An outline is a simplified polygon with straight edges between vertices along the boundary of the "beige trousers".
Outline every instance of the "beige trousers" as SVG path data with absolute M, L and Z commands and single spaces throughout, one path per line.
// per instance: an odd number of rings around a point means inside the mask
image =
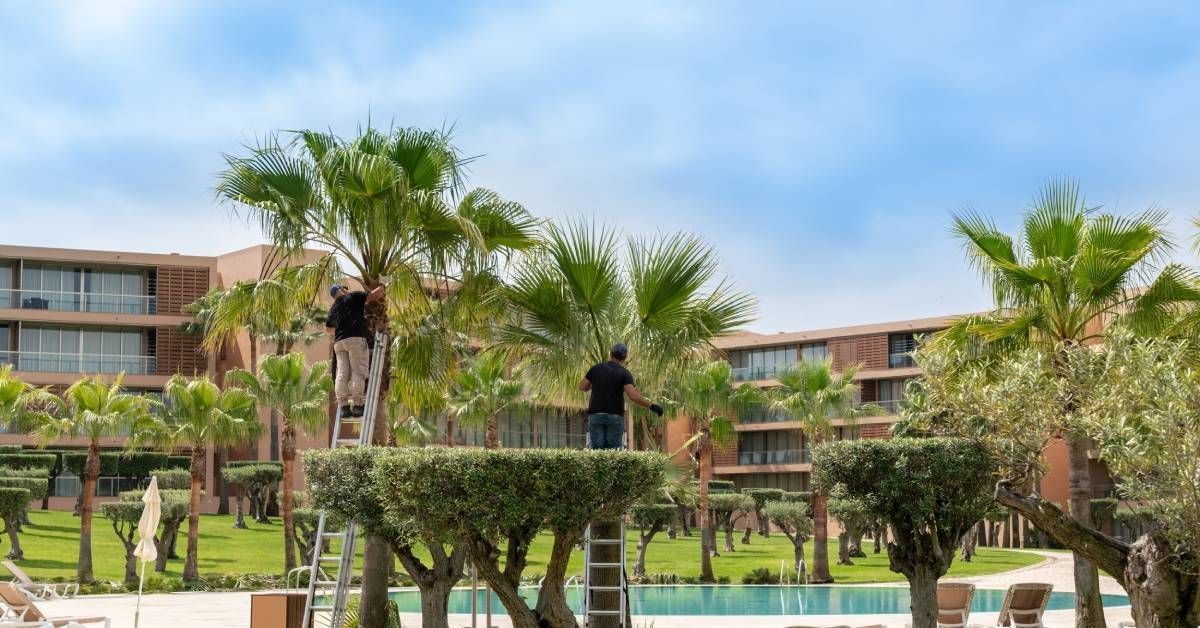
M 350 405 L 365 406 L 365 387 L 369 365 L 369 358 L 366 338 L 352 337 L 335 342 L 334 347 L 336 365 L 335 398 L 338 406 Z

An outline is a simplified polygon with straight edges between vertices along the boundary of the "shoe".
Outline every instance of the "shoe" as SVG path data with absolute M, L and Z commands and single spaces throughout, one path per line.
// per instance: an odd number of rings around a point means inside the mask
M 339 417 L 345 418 L 354 416 L 350 405 L 344 405 L 339 408 Z
M 361 405 L 357 405 L 352 407 L 351 412 L 351 416 L 356 417 L 361 417 L 364 415 L 365 407 Z

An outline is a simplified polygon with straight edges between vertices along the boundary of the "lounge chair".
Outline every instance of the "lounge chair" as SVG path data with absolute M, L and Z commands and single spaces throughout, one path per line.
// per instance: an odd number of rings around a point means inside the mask
M 939 628 L 965 628 L 970 614 L 972 602 L 976 587 L 972 584 L 947 582 L 949 583 L 938 583 L 937 592 L 938 614 L 937 621 Z
M 1042 583 L 1018 583 L 1010 586 L 1003 601 L 997 621 L 999 626 L 1010 626 L 1014 628 L 1044 628 L 1043 615 L 1049 600 L 1053 585 Z
M 78 592 L 78 583 L 36 583 L 19 567 L 11 559 L 0 562 L 15 578 L 12 582 L 30 594 L 40 599 L 53 599 L 74 597 Z
M 0 600 L 6 608 L 6 612 L 1 622 L 7 619 L 15 619 L 19 621 L 52 626 L 56 628 L 64 627 L 73 624 L 103 624 L 105 628 L 111 628 L 111 620 L 106 617 L 47 617 L 35 604 L 25 592 L 12 583 L 0 583 Z

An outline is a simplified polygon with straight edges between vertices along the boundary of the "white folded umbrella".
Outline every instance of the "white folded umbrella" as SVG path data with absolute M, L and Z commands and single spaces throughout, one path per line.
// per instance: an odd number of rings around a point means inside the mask
M 161 500 L 156 476 L 154 476 L 142 498 L 144 506 L 138 526 L 139 541 L 133 552 L 142 562 L 140 574 L 138 598 L 135 613 L 134 628 L 138 628 L 140 617 L 140 604 L 144 582 L 146 563 L 154 561 L 157 557 L 157 550 L 154 540 L 161 517 Z

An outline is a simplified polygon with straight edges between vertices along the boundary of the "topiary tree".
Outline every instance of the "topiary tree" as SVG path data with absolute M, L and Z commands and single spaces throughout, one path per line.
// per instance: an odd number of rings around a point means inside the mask
M 0 516 L 3 520 L 12 547 L 6 557 L 12 559 L 23 559 L 23 553 L 21 549 L 19 540 L 20 520 L 31 498 L 30 491 L 25 488 L 0 485 Z
M 794 568 L 799 572 L 803 562 L 804 544 L 812 533 L 813 524 L 808 505 L 799 501 L 783 501 L 779 502 L 768 502 L 764 508 L 764 512 L 768 519 L 779 528 L 792 543 L 794 550 Z
M 754 510 L 754 499 L 747 495 L 736 493 L 715 493 L 710 496 L 710 508 L 714 521 L 714 530 L 719 528 L 724 531 L 725 549 L 728 553 L 735 551 L 734 542 L 734 528 L 737 522 L 745 517 Z
M 41 480 L 42 487 L 32 489 L 30 493 L 34 495 L 33 499 L 41 499 L 44 505 L 50 493 L 51 480 L 49 476 L 50 471 L 42 468 L 14 469 L 0 467 L 0 478 L 21 478 Z M 21 521 L 22 525 L 29 525 L 28 512 L 28 508 L 22 515 Z
M 796 491 L 798 492 L 785 491 L 783 495 L 783 501 L 788 502 L 793 502 L 811 504 L 812 496 L 812 492 L 808 491 Z
M 742 493 L 751 497 L 754 501 L 754 513 L 759 534 L 763 537 L 769 537 L 770 523 L 763 509 L 768 501 L 783 501 L 784 491 L 780 489 L 768 488 L 745 488 Z M 749 544 L 752 530 L 751 526 L 747 525 L 742 544 Z
M 31 500 L 42 500 L 48 495 L 49 485 L 43 469 L 34 469 L 32 470 L 24 470 L 25 473 L 38 473 L 43 475 L 31 477 L 27 475 L 15 477 L 6 477 L 0 473 L 0 486 L 18 488 L 23 488 L 29 491 Z M 19 532 L 25 524 L 29 524 L 28 515 L 28 507 L 22 509 L 15 521 L 16 528 Z
M 852 499 L 831 499 L 828 503 L 828 513 L 837 519 L 842 530 L 839 536 L 839 552 L 838 565 L 853 565 L 851 558 L 856 557 L 862 558 L 866 556 L 861 549 L 861 540 L 871 523 L 871 518 L 860 503 Z
M 111 522 L 113 529 L 124 547 L 125 557 L 124 581 L 126 585 L 134 585 L 138 584 L 137 559 L 133 554 L 137 544 L 136 536 L 138 523 L 144 508 L 144 503 L 140 501 L 119 501 L 102 503 L 100 507 L 101 514 Z
M 143 490 L 121 492 L 120 501 L 101 504 L 101 512 L 111 523 L 125 551 L 125 584 L 134 584 L 138 583 L 137 568 L 137 560 L 133 553 L 137 543 L 136 532 L 144 506 L 142 500 Z M 183 522 L 187 520 L 189 491 L 178 489 L 170 489 L 159 492 L 162 499 L 160 525 L 153 540 L 157 551 L 154 568 L 155 572 L 165 572 L 168 558 L 178 558 L 174 551 L 174 541 Z
M 150 471 L 149 476 L 158 477 L 158 485 L 160 490 L 181 490 L 190 488 L 190 472 L 185 469 L 161 468 Z
M 589 522 L 619 516 L 639 500 L 663 488 L 668 460 L 663 454 L 615 450 L 477 450 L 432 448 L 393 450 L 379 456 L 374 473 L 388 522 L 393 526 L 416 525 L 429 533 L 456 535 L 465 540 L 473 563 L 504 604 L 515 628 L 576 625 L 573 612 L 566 602 L 564 585 L 570 554 Z M 536 605 L 532 609 L 518 591 L 531 543 L 541 529 L 551 532 L 555 537 Z M 596 605 L 603 607 L 607 600 L 596 596 Z
M 234 529 L 246 529 L 244 504 L 248 491 L 247 487 L 251 485 L 257 469 L 249 466 L 226 466 L 221 469 L 221 474 L 224 481 L 236 490 L 235 509 L 235 521 L 233 525 Z
M 450 530 L 422 526 L 417 520 L 390 522 L 384 515 L 384 493 L 379 490 L 376 475 L 373 471 L 380 455 L 387 450 L 380 448 L 348 448 L 332 450 L 308 450 L 303 453 L 304 474 L 308 489 L 305 493 L 313 508 L 322 508 L 336 519 L 354 521 L 367 533 L 385 539 L 420 592 L 423 628 L 448 628 L 448 598 L 455 584 L 462 580 L 467 554 L 467 545 Z M 429 555 L 428 563 L 421 555 Z M 427 551 L 420 552 L 419 545 Z
M 831 442 L 820 445 L 814 454 L 814 479 L 820 489 L 833 497 L 856 500 L 868 515 L 884 519 L 894 531 L 894 539 L 887 545 L 891 571 L 904 574 L 910 584 L 914 628 L 937 628 L 937 581 L 950 568 L 960 538 L 983 517 L 992 503 L 992 482 L 996 464 L 982 447 L 968 440 L 944 438 L 903 439 Z
M 656 534 L 661 531 L 674 520 L 676 513 L 676 504 L 639 504 L 633 508 L 631 513 L 633 522 L 639 529 L 639 540 L 633 574 L 634 578 L 641 578 L 646 575 L 645 562 L 646 553 L 648 546 Z
M 268 516 L 268 510 L 270 497 L 282 479 L 283 475 L 282 466 L 278 463 L 263 462 L 263 463 L 236 466 L 231 468 L 246 470 L 244 475 L 238 475 L 243 482 L 241 485 L 249 499 L 250 515 L 257 523 L 270 524 L 271 520 Z

